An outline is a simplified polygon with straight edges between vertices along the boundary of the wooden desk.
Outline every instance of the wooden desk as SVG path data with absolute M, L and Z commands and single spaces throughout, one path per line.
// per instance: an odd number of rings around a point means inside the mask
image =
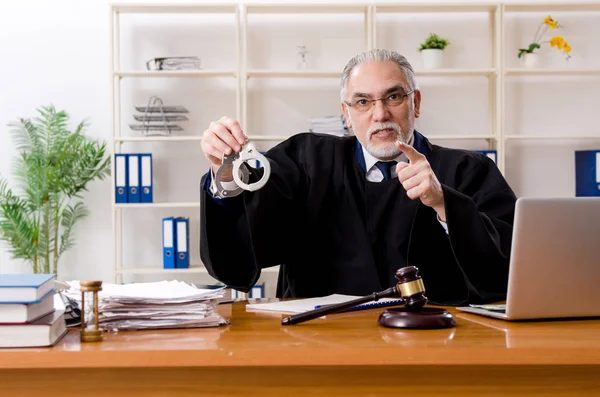
M 281 396 L 304 395 L 327 396 L 424 396 L 446 394 L 457 395 L 543 395 L 580 396 L 600 393 L 600 320 L 563 321 L 514 324 L 473 315 L 455 313 L 457 327 L 453 329 L 422 331 L 393 330 L 379 326 L 376 321 L 381 309 L 343 314 L 292 326 L 280 326 L 282 315 L 247 313 L 243 302 L 219 307 L 230 314 L 232 324 L 226 327 L 207 329 L 110 333 L 102 343 L 80 344 L 77 331 L 71 331 L 55 348 L 0 350 L 0 390 L 2 396 L 179 396 Z

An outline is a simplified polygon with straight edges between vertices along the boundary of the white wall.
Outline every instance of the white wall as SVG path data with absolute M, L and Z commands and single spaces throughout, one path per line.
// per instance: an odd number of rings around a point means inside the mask
M 0 2 L 0 126 L 0 174 L 9 176 L 15 152 L 5 124 L 19 117 L 34 117 L 36 108 L 50 103 L 69 112 L 74 123 L 84 118 L 91 121 L 90 135 L 110 142 L 109 49 L 109 0 L 66 1 L 21 0 Z M 509 134 L 547 134 L 567 132 L 598 135 L 598 119 L 600 78 L 593 76 L 552 77 L 507 77 L 506 129 Z M 341 69 L 346 59 L 363 48 L 356 44 L 362 35 L 362 20 L 356 16 L 326 17 L 313 21 L 300 17 L 252 17 L 248 20 L 251 45 L 250 67 L 294 68 L 296 45 L 305 44 L 312 50 L 308 58 L 315 67 Z M 203 67 L 235 67 L 234 44 L 235 31 L 232 19 L 180 17 L 146 17 L 122 17 L 123 69 L 141 69 L 146 60 L 159 55 L 201 54 Z M 416 47 L 429 31 L 434 31 L 452 40 L 447 52 L 448 67 L 489 67 L 489 34 L 487 14 L 384 16 L 378 22 L 383 31 L 378 37 L 378 45 L 397 49 L 407 55 L 417 68 L 422 65 Z M 255 133 L 281 135 L 307 130 L 307 117 L 339 113 L 338 79 L 296 82 L 275 79 L 250 81 L 248 130 Z M 487 99 L 487 82 L 485 78 L 441 78 L 425 77 L 419 79 L 423 95 L 423 114 L 417 126 L 425 135 L 490 133 Z M 224 78 L 212 80 L 123 80 L 122 129 L 129 134 L 127 124 L 132 121 L 132 106 L 145 103 L 150 95 L 159 94 L 168 104 L 184 104 L 191 112 L 190 121 L 185 124 L 187 134 L 200 134 L 212 120 L 227 114 L 235 117 L 235 81 Z M 550 142 L 526 141 L 507 144 L 507 177 L 519 196 L 572 196 L 574 192 L 573 149 L 600 147 L 600 141 L 559 140 Z M 92 278 L 111 281 L 113 267 L 110 181 L 92 183 L 84 199 L 92 215 L 76 227 L 77 245 L 63 257 L 60 279 Z M 168 146 L 156 144 L 125 144 L 125 151 L 150 151 L 154 154 L 156 200 L 194 201 L 198 199 L 198 182 L 207 165 L 197 144 L 173 143 Z M 160 263 L 160 218 L 170 215 L 191 216 L 192 261 L 198 262 L 198 210 L 136 210 L 125 212 L 125 262 L 134 265 Z M 582 14 L 552 13 L 565 27 L 564 34 L 573 46 L 572 67 L 600 68 L 600 49 L 596 39 L 600 33 L 600 13 Z M 544 13 L 507 15 L 507 48 L 516 55 L 507 57 L 507 66 L 517 66 L 516 48 L 529 41 Z M 10 259 L 3 246 L 0 250 L 0 272 L 29 271 L 27 266 Z M 484 141 L 442 141 L 437 143 L 474 148 L 487 148 Z M 550 65 L 559 66 L 556 51 L 545 48 L 541 53 Z M 193 281 L 210 282 L 211 278 L 194 276 Z M 163 278 L 158 277 L 135 278 L 141 280 Z M 265 141 L 263 148 L 275 144 Z

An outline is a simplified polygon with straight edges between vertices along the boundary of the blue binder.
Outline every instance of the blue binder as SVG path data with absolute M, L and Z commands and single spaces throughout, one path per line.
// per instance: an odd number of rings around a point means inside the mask
M 115 203 L 128 203 L 128 187 L 127 183 L 128 167 L 127 154 L 115 154 L 114 161 L 115 185 Z
M 247 162 L 249 166 L 250 166 L 255 169 L 262 168 L 261 162 L 259 160 L 253 159 L 254 160 L 250 160 Z M 264 152 L 260 151 L 258 152 L 264 155 L 266 153 Z
M 265 291 L 264 293 L 265 287 L 265 283 L 263 282 L 262 284 L 258 284 L 254 285 L 250 291 L 249 298 L 252 299 L 261 299 L 265 297 Z
M 175 219 L 172 217 L 168 217 L 162 219 L 162 234 L 163 256 L 163 267 L 166 269 L 175 269 L 175 244 L 176 238 Z
M 578 197 L 600 196 L 600 150 L 583 150 L 579 151 L 575 151 L 576 195 Z
M 175 268 L 189 268 L 189 218 L 177 217 L 179 218 L 175 218 L 176 230 L 176 257 Z
M 497 151 L 495 150 L 476 150 L 479 152 L 485 155 L 491 159 L 497 164 Z
M 127 154 L 128 164 L 128 177 L 127 181 L 128 187 L 128 203 L 140 203 L 140 156 L 137 154 Z
M 145 203 L 152 203 L 153 201 L 152 174 L 153 176 L 152 163 L 152 154 L 148 153 L 140 154 L 140 179 L 141 193 L 140 202 Z

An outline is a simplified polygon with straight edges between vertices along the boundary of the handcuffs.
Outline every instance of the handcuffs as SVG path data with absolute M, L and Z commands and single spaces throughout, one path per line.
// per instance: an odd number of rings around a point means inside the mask
M 215 175 L 215 183 L 218 193 L 223 197 L 234 197 L 240 194 L 244 191 L 256 191 L 262 188 L 267 182 L 269 178 L 271 169 L 268 159 L 258 151 L 252 142 L 247 141 L 239 152 L 234 152 L 230 155 L 223 155 L 222 162 Z M 247 167 L 241 167 L 243 163 L 253 159 L 261 162 L 264 170 L 262 178 L 257 183 L 248 184 L 250 174 Z M 222 174 L 231 168 L 234 181 L 237 186 L 233 190 L 228 190 L 223 187 L 221 181 Z

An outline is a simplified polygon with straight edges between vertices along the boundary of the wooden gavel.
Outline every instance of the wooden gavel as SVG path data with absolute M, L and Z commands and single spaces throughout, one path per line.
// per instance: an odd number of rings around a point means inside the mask
M 342 303 L 330 305 L 302 313 L 297 314 L 287 317 L 282 320 L 282 325 L 292 325 L 311 320 L 328 314 L 340 312 L 355 306 L 372 301 L 376 301 L 382 298 L 399 296 L 404 299 L 404 304 L 407 309 L 417 311 L 423 307 L 427 302 L 427 298 L 425 295 L 425 288 L 422 279 L 418 274 L 418 269 L 414 266 L 409 266 L 398 269 L 394 277 L 399 281 L 396 285 L 383 291 Z

